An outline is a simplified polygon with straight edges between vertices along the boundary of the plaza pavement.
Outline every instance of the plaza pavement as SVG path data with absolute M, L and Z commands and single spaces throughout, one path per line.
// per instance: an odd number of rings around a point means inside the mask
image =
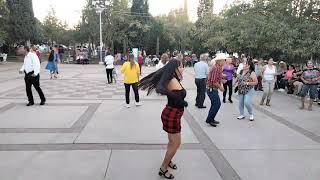
M 160 165 L 165 151 L 167 139 L 166 135 L 162 130 L 160 115 L 166 101 L 165 97 L 154 94 L 147 96 L 145 92 L 140 92 L 143 107 L 135 107 L 132 100 L 132 107 L 128 109 L 124 108 L 124 89 L 121 76 L 118 71 L 117 84 L 107 85 L 104 67 L 97 65 L 60 65 L 60 74 L 57 80 L 49 80 L 48 73 L 44 69 L 45 63 L 42 64 L 41 85 L 47 98 L 47 106 L 41 106 L 25 107 L 26 99 L 23 76 L 18 74 L 18 70 L 21 64 L 15 63 L 0 64 L 0 180 L 156 180 L 161 179 L 157 174 Z M 256 121 L 236 120 L 238 113 L 238 102 L 235 95 L 233 104 L 223 104 L 217 118 L 222 124 L 217 128 L 208 127 L 204 121 L 207 115 L 208 109 L 198 109 L 193 106 L 196 93 L 192 69 L 186 69 L 183 83 L 188 92 L 187 99 L 189 106 L 185 111 L 182 123 L 182 145 L 174 161 L 179 165 L 179 170 L 174 173 L 177 180 L 320 180 L 320 108 L 316 105 L 313 112 L 298 110 L 299 102 L 297 98 L 275 92 L 271 107 L 261 107 L 257 106 L 261 93 L 257 92 L 255 96 L 255 107 L 254 112 Z M 143 67 L 143 75 L 153 72 L 154 68 Z M 36 102 L 40 103 L 37 93 L 33 90 Z M 207 97 L 206 104 L 209 108 L 209 102 Z

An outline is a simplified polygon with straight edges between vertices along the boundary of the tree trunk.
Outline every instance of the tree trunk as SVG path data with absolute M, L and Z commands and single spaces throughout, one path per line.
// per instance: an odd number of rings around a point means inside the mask
M 159 55 L 159 37 L 157 37 L 156 51 L 156 55 Z

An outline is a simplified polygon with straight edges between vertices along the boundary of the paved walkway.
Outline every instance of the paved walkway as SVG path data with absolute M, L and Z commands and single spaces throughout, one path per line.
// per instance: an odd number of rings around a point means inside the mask
M 160 115 L 166 101 L 165 97 L 154 94 L 146 97 L 145 92 L 140 92 L 143 103 L 143 107 L 135 107 L 133 103 L 130 109 L 124 108 L 124 89 L 120 74 L 116 84 L 107 85 L 105 72 L 103 66 L 93 65 L 84 66 L 80 65 L 60 65 L 61 74 L 58 80 L 49 80 L 47 73 L 43 70 L 41 74 L 41 85 L 47 98 L 47 106 L 24 107 L 26 100 L 23 76 L 18 74 L 19 63 L 0 64 L 0 175 L 3 180 L 140 180 L 158 180 L 157 171 L 164 155 L 167 141 L 166 135 L 162 130 Z M 179 166 L 179 170 L 174 173 L 178 180 L 284 180 L 318 180 L 320 176 L 320 108 L 316 105 L 313 112 L 298 110 L 299 100 L 281 93 L 276 93 L 272 102 L 272 107 L 263 107 L 255 106 L 254 110 L 256 121 L 252 122 L 245 120 L 240 121 L 235 119 L 238 114 L 238 102 L 235 96 L 233 104 L 228 103 L 223 105 L 218 117 L 222 124 L 217 128 L 208 127 L 204 122 L 208 109 L 197 109 L 193 106 L 196 93 L 192 69 L 187 69 L 183 83 L 188 92 L 187 100 L 190 106 L 186 110 L 182 124 L 183 128 L 182 134 L 183 144 L 175 160 Z M 155 69 L 144 67 L 144 76 Z M 257 104 L 262 93 L 256 93 L 255 104 Z M 35 99 L 39 101 L 37 94 L 34 90 Z M 205 104 L 209 106 L 208 97 Z

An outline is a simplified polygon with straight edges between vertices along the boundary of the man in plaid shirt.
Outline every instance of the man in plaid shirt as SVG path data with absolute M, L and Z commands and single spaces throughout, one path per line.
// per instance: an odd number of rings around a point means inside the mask
M 217 54 L 216 58 L 215 59 L 214 58 L 215 64 L 211 69 L 209 73 L 207 85 L 208 85 L 207 93 L 211 101 L 211 105 L 206 122 L 207 123 L 212 126 L 215 127 L 221 122 L 216 121 L 215 118 L 221 106 L 221 101 L 220 99 L 218 90 L 219 90 L 223 92 L 224 91 L 223 82 L 223 67 L 225 62 L 226 56 L 223 54 Z

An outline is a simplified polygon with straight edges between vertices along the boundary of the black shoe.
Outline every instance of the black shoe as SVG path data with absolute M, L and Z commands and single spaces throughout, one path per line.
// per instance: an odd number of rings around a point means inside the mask
M 232 99 L 228 99 L 230 103 L 233 103 Z
M 217 127 L 217 124 L 216 124 L 212 122 L 205 122 L 208 124 L 213 127 Z
M 218 121 L 213 121 L 212 123 L 216 124 L 220 124 L 220 122 Z
M 199 105 L 195 104 L 196 107 L 199 107 L 197 106 Z
M 223 103 L 226 103 L 226 101 L 227 100 L 223 99 Z
M 25 106 L 33 106 L 35 104 L 30 102 Z
M 200 109 L 205 109 L 207 107 L 205 106 L 196 106 Z
M 46 101 L 47 100 L 44 100 L 40 102 L 40 105 L 45 105 Z

